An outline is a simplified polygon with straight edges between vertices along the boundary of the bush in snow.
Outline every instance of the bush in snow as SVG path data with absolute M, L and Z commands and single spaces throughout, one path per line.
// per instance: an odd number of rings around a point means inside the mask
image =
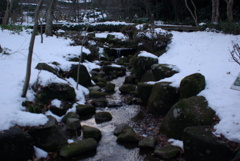
M 144 30 L 146 31 L 140 32 L 136 35 L 136 39 L 140 46 L 142 46 L 143 50 L 147 51 L 151 53 L 153 53 L 158 56 L 159 56 L 163 53 L 159 51 L 165 50 L 165 49 L 169 43 L 170 43 L 172 38 L 172 34 L 167 32 L 158 32 L 154 31 L 152 32 L 148 30 Z

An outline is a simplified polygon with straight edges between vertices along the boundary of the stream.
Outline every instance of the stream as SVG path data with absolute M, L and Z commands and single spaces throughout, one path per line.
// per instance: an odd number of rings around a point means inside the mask
M 117 140 L 117 138 L 113 133 L 116 126 L 122 123 L 126 123 L 131 124 L 131 118 L 135 116 L 139 111 L 139 109 L 140 109 L 138 105 L 126 105 L 122 104 L 123 97 L 120 93 L 119 91 L 119 87 L 123 84 L 125 77 L 124 75 L 124 77 L 120 77 L 112 81 L 116 86 L 115 87 L 115 93 L 111 95 L 107 98 L 110 104 L 118 104 L 122 105 L 120 107 L 108 108 L 109 107 L 104 108 L 100 108 L 95 112 L 105 111 L 109 112 L 112 114 L 113 118 L 111 121 L 99 124 L 96 124 L 94 118 L 84 121 L 81 122 L 82 125 L 86 125 L 98 128 L 102 133 L 102 137 L 97 149 L 96 155 L 93 156 L 88 158 L 84 159 L 84 161 L 134 161 L 139 161 L 144 160 L 144 156 L 140 155 L 139 152 L 139 148 L 128 149 L 123 146 L 118 144 L 116 140 Z

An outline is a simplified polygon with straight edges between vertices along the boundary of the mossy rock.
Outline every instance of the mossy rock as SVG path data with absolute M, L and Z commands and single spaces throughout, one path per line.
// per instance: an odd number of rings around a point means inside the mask
M 40 70 L 44 70 L 54 74 L 58 76 L 59 77 L 61 77 L 58 72 L 59 71 L 46 63 L 38 63 L 36 67 L 34 68 Z
M 115 73 L 120 72 L 125 74 L 126 70 L 126 68 L 122 66 L 110 65 L 104 65 L 102 69 L 107 75 L 110 75 Z
M 157 64 L 158 63 L 158 59 L 157 58 L 145 57 L 141 57 L 135 56 L 133 59 L 133 65 L 134 71 L 136 75 L 137 78 L 140 79 L 141 79 L 143 75 L 146 71 L 151 70 L 151 66 L 154 64 Z
M 92 102 L 91 102 L 94 107 L 106 107 L 108 104 L 108 100 L 107 102 L 106 98 L 100 98 L 92 100 Z
M 0 132 L 0 145 L 1 143 L 0 150 L 0 160 L 3 161 L 24 161 L 31 160 L 34 155 L 34 143 L 30 135 L 27 133 L 18 128 L 11 128 L 8 130 Z
M 157 148 L 154 150 L 154 154 L 164 159 L 173 159 L 177 157 L 180 153 L 180 148 L 176 146 L 170 145 L 168 145 L 163 147 Z
M 88 125 L 83 125 L 82 129 L 83 131 L 83 136 L 85 139 L 88 138 L 92 138 L 96 140 L 97 142 L 100 141 L 100 140 L 102 136 L 101 131 L 98 129 L 94 127 L 86 126 Z
M 115 90 L 115 84 L 113 83 L 107 83 L 104 88 L 105 92 L 109 93 L 113 93 Z
M 69 84 L 59 83 L 52 83 L 47 86 L 48 87 L 43 87 L 40 91 L 36 96 L 36 101 L 45 104 L 49 103 L 50 101 L 54 99 L 63 100 L 71 102 L 74 102 L 76 99 L 76 94 L 74 88 L 68 85 Z
M 161 82 L 153 85 L 150 96 L 148 100 L 148 103 L 147 108 L 149 112 L 155 115 L 165 116 L 172 106 L 178 101 L 179 97 L 177 90 L 177 88 L 170 86 L 170 83 L 168 82 Z
M 127 64 L 128 66 L 129 61 L 130 60 L 126 57 L 121 57 L 117 62 L 117 64 L 126 66 Z
M 150 148 L 154 148 L 154 147 L 156 143 L 156 139 L 153 137 L 146 137 L 142 139 L 138 144 L 139 147 L 143 149 Z
M 233 156 L 234 153 L 230 148 L 227 142 L 224 141 L 217 138 L 216 137 L 212 132 L 211 128 L 205 127 L 189 127 L 184 130 L 183 140 L 184 146 L 184 153 L 186 161 L 229 161 L 233 159 L 234 155 Z
M 90 96 L 92 98 L 97 98 L 106 97 L 106 93 L 99 91 L 90 91 L 89 97 Z
M 171 137 L 177 139 L 182 139 L 182 135 L 185 128 L 193 126 L 206 125 L 212 125 L 214 116 L 215 116 L 215 112 L 208 106 L 208 103 L 206 99 L 202 96 L 196 96 L 185 99 L 183 99 L 176 103 L 171 109 L 165 117 L 162 122 L 159 132 L 165 134 L 169 137 Z
M 181 80 L 179 91 L 180 92 L 180 96 L 181 100 L 183 98 L 188 98 L 194 96 L 195 96 L 199 93 L 204 89 L 206 84 L 205 79 L 205 78 L 202 74 L 198 73 L 197 73 L 187 76 Z
M 67 130 L 75 131 L 81 129 L 80 120 L 76 118 L 68 118 L 66 122 L 66 126 Z
M 73 112 L 70 112 L 68 113 L 63 117 L 61 121 L 64 123 L 66 123 L 68 118 L 74 118 L 79 119 L 79 115 Z
M 124 82 L 124 84 L 136 84 L 136 80 L 135 75 L 129 75 L 131 76 L 126 76 Z
M 107 122 L 112 120 L 112 116 L 111 113 L 107 112 L 97 112 L 95 115 L 95 120 L 97 124 L 104 123 L 102 122 Z
M 92 138 L 87 138 L 89 139 L 80 140 L 66 145 L 62 147 L 61 148 L 59 154 L 61 157 L 66 158 L 72 158 L 77 156 L 84 155 L 87 153 L 89 153 L 96 152 L 97 144 L 97 142 Z
M 141 139 L 139 135 L 131 128 L 128 128 L 124 130 L 123 131 L 119 136 L 118 134 L 117 141 L 118 143 L 123 144 L 135 143 L 138 144 Z
M 56 115 L 61 117 L 62 116 L 66 114 L 66 111 L 62 108 L 60 108 L 53 106 L 52 105 L 49 109 L 52 113 Z
M 160 80 L 165 78 L 170 77 L 179 72 L 179 70 L 175 65 L 165 64 L 155 64 L 151 66 L 152 72 L 156 79 L 156 80 Z
M 86 119 L 94 115 L 96 110 L 96 107 L 95 107 L 91 105 L 77 105 L 76 108 L 76 112 L 80 117 L 80 119 Z
M 155 81 L 157 81 L 157 80 L 152 71 L 146 71 L 142 77 L 140 81 L 141 82 Z
M 153 86 L 153 84 L 142 83 L 138 83 L 137 86 L 137 92 L 139 97 L 142 101 L 144 105 L 147 105 L 149 98 L 150 97 Z
M 92 85 L 90 76 L 87 69 L 84 65 L 80 65 L 79 76 L 79 81 L 78 83 L 85 87 L 88 87 Z M 77 82 L 78 66 L 79 65 L 72 65 L 71 70 L 69 72 L 69 77 L 71 77 Z
M 48 152 L 54 152 L 58 151 L 60 147 L 66 144 L 67 144 L 67 140 L 58 127 L 56 119 L 52 117 L 49 117 L 49 121 L 43 126 L 30 129 L 28 132 L 30 134 L 34 141 L 34 145 Z
M 119 90 L 121 93 L 122 94 L 130 94 L 134 92 L 135 92 L 136 88 L 136 86 L 131 84 L 123 84 L 119 89 Z

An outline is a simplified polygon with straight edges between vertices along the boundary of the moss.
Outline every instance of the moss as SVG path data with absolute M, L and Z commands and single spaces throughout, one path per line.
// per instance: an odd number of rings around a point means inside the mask
M 160 133 L 166 134 L 167 136 L 172 137 L 176 139 L 182 139 L 182 134 L 184 129 L 188 127 L 194 126 L 205 125 L 209 125 L 209 126 L 213 123 L 213 119 L 215 115 L 215 113 L 209 106 L 208 108 L 208 103 L 206 99 L 204 97 L 200 96 L 195 96 L 187 99 L 183 99 L 176 103 L 171 109 L 165 117 L 160 127 Z
M 137 87 L 137 91 L 138 95 L 146 106 L 147 102 L 148 104 L 149 97 L 150 97 L 153 86 L 152 84 L 142 83 L 138 83 Z
M 136 89 L 134 85 L 130 84 L 123 84 L 119 89 L 119 90 L 121 93 L 122 94 L 128 94 L 133 93 Z
M 206 84 L 205 79 L 205 78 L 202 74 L 198 73 L 196 73 L 191 75 L 190 75 L 182 79 L 182 81 L 181 81 L 179 90 L 180 92 L 180 98 L 188 98 L 192 96 L 195 96 L 204 89 Z

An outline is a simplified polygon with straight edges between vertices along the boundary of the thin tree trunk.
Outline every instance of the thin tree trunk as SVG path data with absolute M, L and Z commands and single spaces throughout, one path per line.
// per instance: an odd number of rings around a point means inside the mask
M 26 97 L 27 92 L 30 80 L 31 74 L 31 70 L 32 58 L 34 46 L 35 38 L 35 36 L 37 32 L 38 26 L 39 12 L 42 6 L 44 0 L 39 0 L 37 7 L 35 11 L 35 18 L 34 27 L 31 37 L 29 48 L 28 58 L 27 62 L 26 75 L 24 84 L 22 93 L 22 97 Z
M 50 4 L 47 11 L 46 20 L 45 34 L 48 36 L 53 36 L 52 27 L 53 16 L 55 8 L 57 1 L 58 0 L 51 0 Z
M 187 8 L 192 16 L 195 22 L 195 24 L 197 28 L 197 30 L 199 30 L 198 19 L 196 9 L 196 7 L 193 1 L 191 0 L 191 2 L 194 8 L 194 14 L 192 11 L 188 5 L 188 4 L 187 0 L 185 0 L 185 4 Z
M 9 18 L 12 10 L 13 4 L 13 0 L 7 0 L 7 6 L 3 20 L 2 24 L 5 25 L 7 25 L 9 22 Z
M 232 14 L 233 10 L 232 12 L 234 1 L 235 0 L 225 0 L 227 4 L 227 15 L 229 22 L 233 22 L 233 12 Z
M 220 14 L 219 11 L 219 0 L 212 0 L 212 23 L 218 23 Z

